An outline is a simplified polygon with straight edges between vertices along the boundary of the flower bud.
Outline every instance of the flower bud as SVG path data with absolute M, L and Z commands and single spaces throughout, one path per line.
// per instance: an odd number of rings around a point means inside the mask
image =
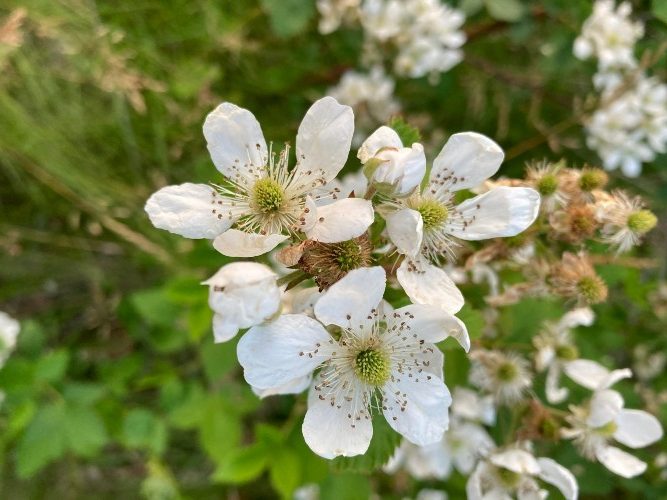
M 358 152 L 358 157 L 364 165 L 363 171 L 371 184 L 380 192 L 387 195 L 402 197 L 409 195 L 420 185 L 426 170 L 426 161 L 422 144 L 414 143 L 411 148 L 404 147 L 397 133 L 389 127 L 383 126 L 374 132 L 362 145 Z

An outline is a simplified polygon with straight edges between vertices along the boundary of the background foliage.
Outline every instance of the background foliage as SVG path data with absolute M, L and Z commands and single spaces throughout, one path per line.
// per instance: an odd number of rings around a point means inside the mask
M 389 454 L 397 437 L 379 428 L 368 456 L 329 463 L 313 455 L 303 443 L 300 428 L 305 396 L 257 399 L 245 384 L 235 357 L 235 342 L 213 345 L 206 289 L 198 284 L 227 261 L 206 242 L 188 241 L 152 228 L 142 208 L 148 195 L 165 183 L 213 181 L 215 175 L 200 129 L 206 113 L 224 99 L 256 112 L 266 136 L 280 142 L 292 139 L 304 111 L 358 61 L 362 38 L 358 29 L 343 29 L 326 37 L 318 34 L 314 0 L 207 1 L 177 0 L 100 1 L 84 0 L 7 0 L 0 7 L 0 306 L 23 321 L 18 350 L 0 372 L 0 388 L 6 395 L 0 411 L 0 496 L 7 498 L 253 498 L 290 497 L 297 485 L 320 482 L 323 499 L 367 499 L 372 489 L 388 499 L 412 495 L 421 487 L 403 475 L 367 474 Z M 450 133 L 472 129 L 496 138 L 508 154 L 502 174 L 520 175 L 528 158 L 566 158 L 573 166 L 600 161 L 585 147 L 578 115 L 585 107 L 595 66 L 572 57 L 572 43 L 591 7 L 588 1 L 462 0 L 459 4 L 468 14 L 465 60 L 432 86 L 426 79 L 398 81 L 396 92 L 408 122 L 420 128 L 431 157 Z M 665 327 L 647 298 L 666 276 L 666 226 L 662 223 L 641 252 L 652 264 L 645 270 L 610 264 L 602 269 L 611 289 L 611 301 L 595 309 L 598 321 L 577 338 L 585 356 L 631 367 L 633 346 L 646 343 L 652 352 L 667 348 Z M 655 466 L 634 481 L 612 477 L 596 464 L 575 467 L 584 498 L 660 498 L 667 490 Z M 542 320 L 562 314 L 560 305 L 527 300 L 504 310 L 500 324 L 509 340 L 526 343 Z M 666 80 L 667 9 L 661 0 L 631 2 L 648 27 L 641 48 L 658 56 L 653 71 Z M 661 157 L 636 181 L 614 178 L 613 182 L 645 197 L 662 220 L 667 222 L 667 158 Z M 461 315 L 474 337 L 481 335 L 482 290 L 470 285 L 463 290 L 469 302 Z M 450 387 L 466 382 L 466 356 L 447 344 L 446 380 Z M 461 498 L 465 479 L 455 475 L 444 485 L 452 498 Z M 551 450 L 565 464 L 576 462 L 572 446 Z M 638 406 L 639 398 L 629 381 L 621 386 L 629 406 Z M 656 392 L 667 390 L 667 375 L 652 385 Z M 658 453 L 661 444 L 645 451 L 644 459 Z M 666 420 L 667 406 L 655 410 Z

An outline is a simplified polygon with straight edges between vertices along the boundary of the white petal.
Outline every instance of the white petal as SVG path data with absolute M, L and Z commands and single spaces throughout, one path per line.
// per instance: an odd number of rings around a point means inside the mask
M 265 325 L 252 327 L 240 340 L 237 348 L 238 360 L 243 367 L 246 381 L 259 389 L 276 388 L 299 377 L 308 375 L 327 358 L 318 347 L 328 343 L 331 338 L 325 329 L 317 321 L 304 315 L 282 315 L 274 321 Z
M 399 327 L 404 323 L 409 328 L 409 332 L 417 335 L 420 339 L 426 342 L 435 343 L 439 342 L 450 336 L 456 338 L 462 345 L 465 349 L 469 348 L 469 341 L 465 327 L 460 320 L 451 314 L 439 308 L 430 305 L 412 304 L 395 310 L 392 314 L 388 315 L 387 320 L 388 329 L 391 330 L 393 326 Z
M 324 243 L 334 243 L 349 240 L 360 236 L 365 233 L 374 220 L 374 213 L 371 201 L 358 198 L 346 198 L 317 208 L 317 220 L 312 228 L 306 232 L 308 238 Z
M 213 317 L 212 324 L 215 343 L 223 343 L 228 341 L 235 337 L 239 329 L 239 325 L 229 318 L 226 318 L 222 315 L 215 313 Z
M 434 161 L 430 176 L 431 182 L 437 182 L 451 176 L 456 179 L 451 187 L 452 191 L 475 187 L 496 173 L 504 158 L 504 154 L 500 146 L 486 136 L 473 132 L 465 132 L 452 135 Z
M 298 377 L 291 381 L 287 382 L 287 383 L 277 387 L 266 389 L 261 389 L 254 387 L 251 388 L 255 394 L 262 399 L 274 395 L 297 394 L 301 393 L 311 385 L 312 379 L 312 373 L 304 376 Z
M 368 412 L 358 420 L 347 416 L 355 414 L 354 399 L 349 401 L 342 397 L 332 405 L 329 398 L 322 400 L 316 397 L 309 397 L 309 404 L 302 427 L 304 439 L 313 452 L 325 458 L 331 459 L 337 456 L 344 456 L 349 457 L 364 454 L 367 450 L 371 440 L 373 432 L 372 423 L 370 417 L 366 418 Z M 311 394 L 315 391 L 311 390 Z
M 596 455 L 597 459 L 608 469 L 612 472 L 625 478 L 631 478 L 641 474 L 646 470 L 647 464 L 632 455 L 615 447 L 607 446 L 597 448 Z
M 263 167 L 268 157 L 266 143 L 259 123 L 251 112 L 230 103 L 223 103 L 207 116 L 203 127 L 203 131 L 212 160 L 216 167 L 222 174 L 231 179 L 235 179 L 239 176 L 247 177 L 251 168 Z
M 488 467 L 482 462 L 480 462 L 468 479 L 466 485 L 466 495 L 468 500 L 484 500 L 484 497 L 482 487 L 482 476 L 489 472 Z
M 595 392 L 592 397 L 589 404 L 589 414 L 586 421 L 587 425 L 595 428 L 603 426 L 610 422 L 615 420 L 623 407 L 624 403 L 622 396 L 618 392 L 611 390 L 601 390 Z
M 381 149 L 388 148 L 392 148 L 399 149 L 403 147 L 402 141 L 396 132 L 391 128 L 387 126 L 381 126 L 366 139 L 358 150 L 357 156 L 361 162 L 363 164 L 376 155 Z
M 534 475 L 541 471 L 537 461 L 533 455 L 521 449 L 510 449 L 505 451 L 493 454 L 489 458 L 490 462 L 495 465 L 520 474 L 527 474 Z
M 567 375 L 578 384 L 591 390 L 604 389 L 609 387 L 619 380 L 632 376 L 632 372 L 628 369 L 624 369 L 609 371 L 608 369 L 596 362 L 591 360 L 579 359 L 564 364 L 564 370 Z
M 616 419 L 617 429 L 614 434 L 614 438 L 621 443 L 632 448 L 641 448 L 649 445 L 661 439 L 663 435 L 663 430 L 661 425 L 657 418 L 651 414 L 641 410 L 624 409 L 620 411 Z
M 229 229 L 216 238 L 213 244 L 214 248 L 224 255 L 231 257 L 253 257 L 261 255 L 268 252 L 289 237 L 279 234 L 272 234 L 264 235 L 253 233 L 248 233 L 234 229 Z
M 449 422 L 448 409 L 451 404 L 451 396 L 444 382 L 437 377 L 421 373 L 407 371 L 403 373 L 393 372 L 391 381 L 386 384 L 383 388 L 384 399 L 383 404 L 383 412 L 390 426 L 414 444 L 422 446 L 438 442 L 441 440 Z
M 381 151 L 376 158 L 381 162 L 373 172 L 371 178 L 379 192 L 394 196 L 404 197 L 413 192 L 421 183 L 426 170 L 426 160 L 422 144 L 414 143 L 411 148 L 401 148 Z
M 578 496 L 578 484 L 575 477 L 570 471 L 553 460 L 549 458 L 538 458 L 537 461 L 540 467 L 539 477 L 546 482 L 553 485 L 562 493 L 566 500 L 575 500 Z
M 530 188 L 511 187 L 501 186 L 463 202 L 457 207 L 457 211 L 462 215 L 467 224 L 463 225 L 458 218 L 452 218 L 451 222 L 446 225 L 446 232 L 465 240 L 479 240 L 491 238 L 515 236 L 530 226 L 538 215 L 540 204 L 540 194 Z
M 406 258 L 398 269 L 396 275 L 399 282 L 410 299 L 414 303 L 434 305 L 452 314 L 456 313 L 463 307 L 464 301 L 462 294 L 455 284 L 445 271 L 431 264 L 424 259 L 414 260 Z
M 334 98 L 327 96 L 315 102 L 308 111 L 300 124 L 296 140 L 297 168 L 297 176 L 301 173 L 307 176 L 312 176 L 306 172 L 318 172 L 317 178 L 323 178 L 326 183 L 334 178 L 346 163 L 349 153 L 354 130 L 354 115 L 352 109 L 348 106 L 339 104 Z
M 552 404 L 557 404 L 563 402 L 567 397 L 569 393 L 569 389 L 560 386 L 561 364 L 557 361 L 550 364 L 547 373 L 545 384 L 545 390 L 547 401 Z
M 230 227 L 234 220 L 227 215 L 218 218 L 219 213 L 212 213 L 221 198 L 211 186 L 203 184 L 184 183 L 186 184 L 167 186 L 152 194 L 145 204 L 145 210 L 154 226 L 188 238 L 198 239 L 202 238 L 213 239 Z
M 315 316 L 325 325 L 333 324 L 345 328 L 354 327 L 368 323 L 368 317 L 373 309 L 377 309 L 384 293 L 386 282 L 386 273 L 382 267 L 377 266 L 368 268 L 361 268 L 351 271 L 343 278 L 329 288 L 316 303 L 314 308 Z
M 399 252 L 410 257 L 415 257 L 419 252 L 421 247 L 423 234 L 423 221 L 419 212 L 411 209 L 400 209 L 392 212 L 385 217 L 387 232 L 392 242 L 397 248 Z
M 594 311 L 588 307 L 581 307 L 572 310 L 565 314 L 558 323 L 559 328 L 574 328 L 580 326 L 589 326 L 593 324 L 595 317 Z

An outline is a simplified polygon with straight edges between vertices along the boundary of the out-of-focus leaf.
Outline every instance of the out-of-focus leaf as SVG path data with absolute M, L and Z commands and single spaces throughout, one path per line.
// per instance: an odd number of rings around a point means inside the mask
M 261 0 L 261 5 L 269 17 L 272 30 L 279 36 L 284 37 L 290 37 L 298 34 L 304 30 L 315 13 L 314 2 L 307 0 Z
M 342 474 L 333 474 L 327 477 L 320 485 L 320 500 L 357 500 L 372 498 L 372 492 L 368 477 L 364 475 L 348 473 Z
M 65 374 L 69 360 L 69 353 L 64 350 L 58 350 L 47 354 L 36 362 L 34 375 L 36 380 L 52 383 L 60 381 Z
M 95 455 L 107 441 L 107 434 L 103 422 L 92 408 L 76 405 L 67 407 L 66 411 L 65 426 L 58 432 L 65 433 L 69 449 L 81 456 L 90 457 Z
M 146 449 L 157 455 L 161 454 L 166 446 L 167 434 L 167 430 L 163 421 L 147 410 L 143 409 L 133 409 L 126 415 L 123 426 L 123 440 L 126 446 L 133 448 L 139 448 Z
M 20 478 L 30 477 L 37 471 L 50 462 L 62 456 L 66 449 L 67 438 L 63 430 L 67 425 L 66 418 L 65 405 L 61 402 L 40 408 L 30 423 L 18 445 L 16 463 L 17 472 Z
M 667 2 L 664 0 L 652 0 L 652 12 L 655 17 L 663 22 L 667 24 Z
M 269 474 L 272 486 L 284 499 L 291 499 L 294 491 L 298 487 L 301 482 L 301 463 L 298 454 L 289 448 L 283 447 L 273 454 L 269 468 Z
M 227 483 L 242 483 L 250 481 L 259 476 L 267 465 L 271 450 L 262 443 L 257 443 L 244 448 L 235 449 L 223 460 L 219 464 L 213 475 L 214 480 Z
M 525 12 L 525 7 L 520 0 L 485 0 L 485 2 L 489 15 L 495 19 L 508 22 L 515 22 L 521 19 Z

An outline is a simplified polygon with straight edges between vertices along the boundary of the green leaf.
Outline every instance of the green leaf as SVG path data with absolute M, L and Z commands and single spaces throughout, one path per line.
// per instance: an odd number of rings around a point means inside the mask
M 201 347 L 201 353 L 204 370 L 207 377 L 213 383 L 217 382 L 223 377 L 239 366 L 237 361 L 236 352 L 236 348 L 240 335 L 228 342 L 217 344 L 213 343 L 211 334 L 211 339 L 207 340 Z
M 41 408 L 30 423 L 18 445 L 16 463 L 17 474 L 21 478 L 28 478 L 51 461 L 59 458 L 66 452 L 66 436 L 63 430 L 67 424 L 65 406 L 61 401 Z
M 518 0 L 485 0 L 485 2 L 489 15 L 493 18 L 500 21 L 515 22 L 521 19 L 525 12 L 525 6 Z
M 652 5 L 651 9 L 654 16 L 658 19 L 667 24 L 667 2 L 664 0 L 652 0 Z
M 343 474 L 330 474 L 320 485 L 320 495 L 319 500 L 364 500 L 372 497 L 372 490 L 368 478 L 362 475 L 349 473 Z
M 129 412 L 124 419 L 123 430 L 123 440 L 125 445 L 131 448 L 140 448 L 148 450 L 159 456 L 164 450 L 166 446 L 167 436 L 167 429 L 163 421 L 147 410 L 143 409 L 134 409 Z
M 476 14 L 483 8 L 484 4 L 484 0 L 462 0 L 457 7 L 465 13 L 468 18 Z
M 235 451 L 241 436 L 241 428 L 238 415 L 218 396 L 209 398 L 204 408 L 203 417 L 200 423 L 200 441 L 203 448 L 215 461 L 219 463 L 225 460 L 231 454 Z
M 49 353 L 37 361 L 35 368 L 34 376 L 36 380 L 52 383 L 60 381 L 65 374 L 69 360 L 69 355 L 67 351 L 63 350 L 57 350 Z
M 213 475 L 214 480 L 227 483 L 242 483 L 250 481 L 258 477 L 264 470 L 268 462 L 271 450 L 262 443 L 257 443 L 250 446 L 239 449 L 234 449 L 219 465 Z
M 274 489 L 280 494 L 282 498 L 288 499 L 292 498 L 293 492 L 301 484 L 301 463 L 298 454 L 289 448 L 281 448 L 272 457 L 269 472 L 271 483 Z
M 173 327 L 180 311 L 170 300 L 165 290 L 158 288 L 156 289 L 144 290 L 133 294 L 130 298 L 130 300 L 135 309 L 144 321 L 150 325 L 168 327 Z
M 298 34 L 304 30 L 315 13 L 314 4 L 311 0 L 261 0 L 262 7 L 266 12 L 269 17 L 271 27 L 275 34 L 281 37 L 290 37 Z
M 66 410 L 65 426 L 57 432 L 64 433 L 67 443 L 69 449 L 78 455 L 89 457 L 95 456 L 107 442 L 107 435 L 106 430 L 102 421 L 93 409 L 82 406 L 68 406 Z
M 342 471 L 367 472 L 372 472 L 387 463 L 400 443 L 402 437 L 390 427 L 383 415 L 375 415 L 373 419 L 373 437 L 367 452 L 363 455 L 351 458 L 340 457 L 333 460 L 332 462 L 334 469 Z
M 419 130 L 405 121 L 402 116 L 398 116 L 391 118 L 388 125 L 396 131 L 405 147 L 410 147 L 414 143 L 421 141 L 421 134 Z
M 469 304 L 465 304 L 464 306 L 456 315 L 466 326 L 470 339 L 474 340 L 481 337 L 482 331 L 485 325 L 484 318 L 481 311 L 472 308 Z
M 98 401 L 104 394 L 105 390 L 104 386 L 91 383 L 68 383 L 63 389 L 63 395 L 67 402 L 72 404 L 88 406 Z

